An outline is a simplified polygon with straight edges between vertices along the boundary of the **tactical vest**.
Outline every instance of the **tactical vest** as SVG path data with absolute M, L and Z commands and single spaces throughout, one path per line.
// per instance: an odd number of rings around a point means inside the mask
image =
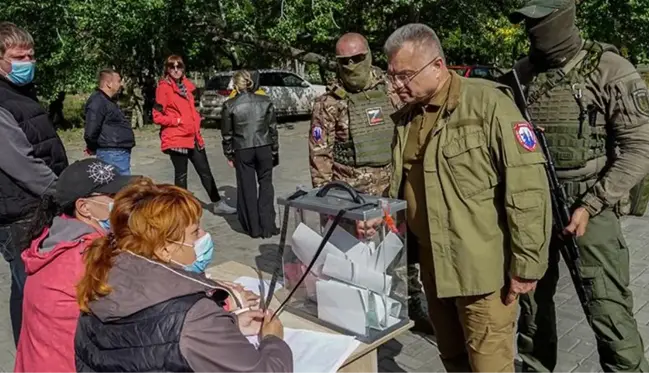
M 349 132 L 348 141 L 344 142 L 337 141 L 334 145 L 334 162 L 353 167 L 382 167 L 391 163 L 391 146 L 394 127 L 390 116 L 395 111 L 383 86 L 380 85 L 372 89 L 356 93 L 349 93 L 339 88 L 332 93 L 338 98 L 346 100 L 348 104 L 349 126 Z
M 584 167 L 588 161 L 601 157 L 606 156 L 606 126 L 605 117 L 597 115 L 597 108 L 588 104 L 583 96 L 587 77 L 597 68 L 601 56 L 605 50 L 603 46 L 597 43 L 587 42 L 576 58 L 565 67 L 561 69 L 545 72 L 538 75 L 535 80 L 528 85 L 528 109 L 534 123 L 543 128 L 546 136 L 551 154 L 557 170 L 576 169 Z
M 588 161 L 607 156 L 606 122 L 603 115 L 599 115 L 596 107 L 588 103 L 583 95 L 588 77 L 597 67 L 603 52 L 616 49 L 593 42 L 586 42 L 576 57 L 561 69 L 555 69 L 539 74 L 528 86 L 527 104 L 530 115 L 535 124 L 544 129 L 549 149 L 557 171 L 568 170 L 578 170 L 584 168 Z M 566 191 L 572 198 L 585 193 L 595 180 L 582 183 L 571 183 L 566 186 Z

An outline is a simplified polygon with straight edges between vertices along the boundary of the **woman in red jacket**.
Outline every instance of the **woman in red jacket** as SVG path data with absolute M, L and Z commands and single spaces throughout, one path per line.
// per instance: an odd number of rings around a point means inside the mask
M 237 210 L 229 206 L 220 198 L 218 190 L 208 162 L 204 140 L 200 132 L 200 126 L 201 118 L 195 107 L 195 102 L 193 94 L 195 87 L 191 81 L 185 76 L 185 66 L 181 57 L 176 55 L 171 55 L 165 61 L 165 75 L 159 82 L 156 91 L 156 101 L 153 111 L 153 121 L 160 126 L 161 147 L 162 151 L 170 156 L 174 169 L 175 185 L 187 189 L 187 180 L 188 160 L 193 164 L 212 203 L 209 209 L 215 214 L 235 214 Z

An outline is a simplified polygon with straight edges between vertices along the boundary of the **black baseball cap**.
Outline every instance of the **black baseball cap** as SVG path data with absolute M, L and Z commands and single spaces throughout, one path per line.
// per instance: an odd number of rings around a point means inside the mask
M 68 206 L 73 203 L 78 199 L 90 196 L 94 194 L 115 194 L 128 184 L 138 176 L 119 175 L 115 167 L 97 158 L 87 158 L 75 162 L 70 165 L 63 171 L 59 177 L 56 185 L 55 198 L 58 204 L 62 206 Z
M 521 8 L 511 13 L 508 18 L 512 24 L 517 24 L 526 19 L 539 19 L 547 16 L 557 10 L 567 8 L 570 6 L 575 4 L 574 0 L 530 0 Z

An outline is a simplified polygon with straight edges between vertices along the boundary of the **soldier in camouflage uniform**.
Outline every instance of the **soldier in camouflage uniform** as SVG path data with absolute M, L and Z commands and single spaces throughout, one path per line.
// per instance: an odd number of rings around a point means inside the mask
M 629 191 L 641 181 L 649 171 L 649 103 L 647 87 L 632 64 L 618 54 L 614 47 L 596 42 L 582 40 L 575 24 L 575 0 L 533 0 L 509 16 L 513 23 L 524 21 L 531 43 L 530 55 L 517 62 L 515 68 L 526 88 L 528 108 L 534 122 L 544 130 L 558 176 L 573 204 L 571 221 L 564 234 L 575 234 L 580 251 L 580 271 L 590 298 L 587 307 L 591 315 L 587 320 L 595 333 L 601 366 L 604 371 L 649 371 L 649 366 L 644 355 L 643 343 L 633 316 L 633 300 L 629 285 L 629 251 L 622 233 L 619 217 L 629 212 L 628 199 Z M 557 358 L 557 336 L 554 297 L 559 277 L 559 241 L 555 240 L 551 244 L 548 270 L 534 292 L 522 296 L 518 346 L 524 365 L 524 371 L 553 371 Z
M 327 92 L 316 99 L 313 109 L 309 141 L 310 169 L 313 187 L 320 187 L 331 181 L 342 180 L 361 192 L 374 195 L 387 195 L 391 174 L 391 146 L 394 124 L 390 118 L 398 105 L 381 70 L 372 66 L 372 58 L 367 41 L 361 34 L 347 33 L 340 38 L 336 45 L 336 54 L 338 65 L 338 74 L 337 81 L 328 87 Z M 417 264 L 417 251 L 409 246 L 408 255 L 408 274 L 409 308 L 410 318 L 415 320 L 415 329 L 427 334 L 433 334 L 432 326 L 423 308 L 423 295 Z

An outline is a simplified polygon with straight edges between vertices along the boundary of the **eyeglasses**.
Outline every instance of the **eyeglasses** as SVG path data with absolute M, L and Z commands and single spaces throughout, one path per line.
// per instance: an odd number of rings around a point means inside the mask
M 176 71 L 184 70 L 184 65 L 181 63 L 176 63 L 178 62 L 174 63 L 167 64 L 167 69 L 170 70 L 178 70 Z
M 338 63 L 342 65 L 346 65 L 354 63 L 356 64 L 361 62 L 365 60 L 367 56 L 366 52 L 361 54 L 359 54 L 351 56 L 341 57 L 337 57 L 337 59 Z
M 426 68 L 438 60 L 441 57 L 436 57 L 430 61 L 413 73 L 405 74 L 392 74 L 388 73 L 387 78 L 394 86 L 403 87 L 407 86 L 410 82 Z

